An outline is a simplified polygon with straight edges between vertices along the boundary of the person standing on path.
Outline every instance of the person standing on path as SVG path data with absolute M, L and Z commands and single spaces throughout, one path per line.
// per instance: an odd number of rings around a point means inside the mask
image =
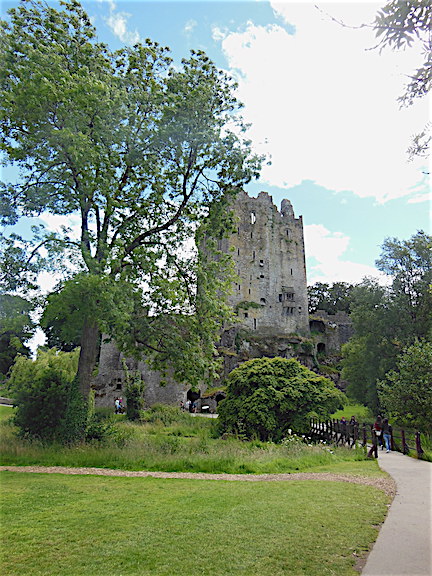
M 385 444 L 387 454 L 388 453 L 389 453 L 391 449 L 391 435 L 392 429 L 387 418 L 383 419 L 382 428 L 383 439 Z

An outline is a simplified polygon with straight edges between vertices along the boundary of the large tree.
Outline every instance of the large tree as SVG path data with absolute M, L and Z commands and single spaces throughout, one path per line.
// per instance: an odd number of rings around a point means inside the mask
M 389 372 L 384 379 L 378 383 L 378 392 L 381 403 L 388 413 L 403 425 L 414 426 L 425 432 L 431 433 L 432 429 L 432 342 L 423 341 L 417 341 L 412 345 L 405 349 L 398 359 L 396 369 Z
M 257 175 L 260 163 L 243 137 L 245 127 L 237 113 L 239 105 L 233 94 L 234 83 L 199 50 L 174 67 L 168 49 L 150 41 L 113 52 L 96 40 L 95 30 L 78 1 L 62 2 L 61 12 L 37 0 L 23 0 L 17 8 L 9 11 L 9 21 L 0 22 L 0 102 L 1 148 L 7 160 L 21 168 L 19 182 L 2 184 L 1 193 L 3 221 L 14 222 L 21 215 L 35 216 L 44 211 L 57 215 L 77 215 L 81 226 L 78 239 L 67 228 L 57 235 L 39 230 L 32 246 L 26 246 L 21 238 L 6 239 L 4 252 L 11 264 L 3 272 L 3 282 L 13 284 L 17 272 L 33 281 L 38 267 L 28 268 L 39 255 L 43 266 L 71 263 L 80 273 L 74 282 L 76 302 L 82 321 L 81 352 L 78 372 L 82 392 L 86 397 L 97 357 L 100 331 L 111 331 L 120 325 L 120 336 L 134 317 L 137 300 L 145 312 L 144 317 L 173 319 L 214 310 L 196 287 L 198 275 L 205 276 L 203 258 L 192 246 L 197 227 L 204 218 L 208 231 L 226 217 L 224 206 L 228 195 Z M 140 336 L 148 351 L 159 352 L 160 342 Z M 210 206 L 221 215 L 217 223 L 208 215 Z M 49 257 L 37 250 L 43 247 Z M 214 298 L 220 286 L 214 285 Z
M 358 400 L 365 402 L 375 411 L 378 407 L 377 381 L 384 379 L 387 372 L 396 368 L 397 359 L 405 347 L 413 343 L 418 339 L 432 340 L 432 293 L 430 287 L 432 283 L 432 237 L 420 231 L 409 239 L 402 241 L 395 238 L 388 238 L 383 242 L 381 257 L 376 263 L 379 270 L 387 274 L 391 280 L 391 286 L 382 286 L 372 280 L 366 280 L 353 290 L 352 317 L 355 334 L 342 350 L 344 358 L 342 375 L 349 383 L 348 392 Z

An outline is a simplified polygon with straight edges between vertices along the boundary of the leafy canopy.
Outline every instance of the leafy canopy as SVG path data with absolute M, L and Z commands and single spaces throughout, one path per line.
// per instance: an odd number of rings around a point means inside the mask
M 208 333 L 221 323 L 226 310 L 215 306 L 225 285 L 207 280 L 208 294 L 197 289 L 198 278 L 205 276 L 204 256 L 198 255 L 196 233 L 203 220 L 207 231 L 223 233 L 230 221 L 226 209 L 228 197 L 259 173 L 261 159 L 253 155 L 245 133 L 246 127 L 238 113 L 241 106 L 234 96 L 235 84 L 224 72 L 218 70 L 203 51 L 195 51 L 179 65 L 173 64 L 168 49 L 148 39 L 144 43 L 114 51 L 97 41 L 95 29 L 78 1 L 62 2 L 60 11 L 38 0 L 22 0 L 18 7 L 9 11 L 9 21 L 0 21 L 0 148 L 6 162 L 19 167 L 19 181 L 0 184 L 1 217 L 4 223 L 14 223 L 22 216 L 37 216 L 43 212 L 77 218 L 79 233 L 65 227 L 54 233 L 38 227 L 31 242 L 16 235 L 3 238 L 0 282 L 16 290 L 36 285 L 38 270 L 51 270 L 68 278 L 79 272 L 74 281 L 82 284 L 81 289 L 59 291 L 50 303 L 56 310 L 47 312 L 46 319 L 55 317 L 58 328 L 63 322 L 57 315 L 63 298 L 67 309 L 74 307 L 73 326 L 82 325 L 80 370 L 80 381 L 85 393 L 97 355 L 92 342 L 98 339 L 98 331 L 107 329 L 124 346 L 136 347 L 126 337 L 121 340 L 139 304 L 145 312 L 138 315 L 144 325 L 137 341 L 149 353 L 177 349 L 165 338 L 172 333 L 178 333 L 177 344 L 193 340 L 203 344 L 200 364 L 213 363 L 208 343 L 216 335 Z M 184 315 L 202 315 L 186 332 L 180 328 L 157 335 L 155 330 L 145 331 L 168 316 L 172 325 Z M 105 303 L 110 299 L 116 303 L 115 318 L 107 318 Z M 104 297 L 95 296 L 93 288 L 100 281 Z M 78 299 L 71 305 L 70 298 L 72 291 Z M 121 302 L 123 298 L 131 299 L 130 306 Z M 212 313 L 219 323 L 207 318 Z M 77 332 L 68 336 L 71 343 Z M 221 268 L 227 263 L 219 258 Z
M 378 410 L 377 380 L 382 380 L 389 371 L 396 368 L 397 359 L 405 347 L 412 344 L 418 339 L 432 340 L 432 293 L 430 288 L 432 284 L 432 237 L 420 231 L 407 240 L 401 241 L 395 238 L 387 238 L 383 243 L 381 256 L 377 263 L 377 267 L 391 278 L 392 284 L 386 287 L 373 280 L 365 280 L 353 289 L 352 296 L 351 317 L 355 333 L 348 343 L 343 346 L 343 366 L 342 377 L 349 382 L 348 393 L 357 400 L 365 403 L 374 411 Z
M 18 354 L 25 356 L 30 356 L 30 350 L 27 343 L 36 330 L 36 326 L 30 316 L 33 309 L 33 304 L 27 300 L 19 296 L 8 294 L 0 294 L 0 377 L 6 376 L 14 361 Z
M 343 405 L 343 394 L 337 390 L 331 381 L 311 371 L 295 360 L 276 357 L 255 359 L 247 361 L 231 372 L 227 379 L 227 397 L 220 403 L 218 423 L 221 433 L 230 433 L 243 435 L 249 438 L 257 437 L 262 440 L 279 441 L 288 434 L 289 429 L 299 432 L 307 432 L 309 428 L 309 419 L 313 417 L 326 418 Z
M 396 369 L 387 373 L 385 379 L 378 383 L 378 392 L 381 404 L 397 421 L 403 425 L 413 426 L 427 433 L 432 432 L 432 343 L 425 341 L 417 341 L 412 345 L 406 348 L 398 358 Z

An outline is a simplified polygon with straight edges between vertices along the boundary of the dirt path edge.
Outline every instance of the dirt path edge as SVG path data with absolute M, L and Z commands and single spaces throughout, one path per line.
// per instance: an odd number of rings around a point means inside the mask
M 129 471 L 116 469 L 94 468 L 78 468 L 55 466 L 7 466 L 0 466 L 0 471 L 35 473 L 48 473 L 82 475 L 114 476 L 123 477 L 149 477 L 167 479 L 223 480 L 228 481 L 279 481 L 312 480 L 346 482 L 370 486 L 382 490 L 392 498 L 396 492 L 396 484 L 390 476 L 364 476 L 349 474 L 323 473 L 296 473 L 266 474 L 221 474 L 199 473 L 146 471 Z

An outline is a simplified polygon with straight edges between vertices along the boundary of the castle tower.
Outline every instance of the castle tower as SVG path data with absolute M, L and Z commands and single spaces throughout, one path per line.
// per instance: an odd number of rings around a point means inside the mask
M 229 301 L 236 311 L 239 324 L 260 336 L 286 336 L 290 334 L 298 334 L 305 335 L 309 334 L 307 288 L 302 216 L 295 218 L 291 203 L 286 199 L 282 201 L 281 212 L 276 209 L 272 197 L 262 191 L 257 198 L 250 197 L 242 190 L 236 197 L 233 207 L 237 220 L 236 229 L 231 237 L 222 241 L 222 250 L 231 252 L 235 263 L 236 280 Z

